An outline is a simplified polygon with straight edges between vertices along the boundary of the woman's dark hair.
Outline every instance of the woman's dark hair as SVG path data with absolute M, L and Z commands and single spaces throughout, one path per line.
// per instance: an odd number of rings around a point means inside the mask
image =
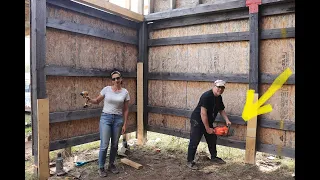
M 114 68 L 111 72 L 111 76 L 114 74 L 119 74 L 120 77 L 122 77 L 121 73 L 118 69 Z
M 112 79 L 112 75 L 115 74 L 119 74 L 119 75 L 122 79 L 122 74 L 121 73 L 118 69 L 114 68 L 111 72 L 111 77 Z M 123 84 L 122 80 L 121 83 L 122 84 Z

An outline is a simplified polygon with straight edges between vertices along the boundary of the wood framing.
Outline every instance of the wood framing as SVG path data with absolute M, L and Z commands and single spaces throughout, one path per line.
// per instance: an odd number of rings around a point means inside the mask
M 225 42 L 244 41 L 248 41 L 250 32 L 233 32 L 229 33 L 210 34 L 204 35 L 187 36 L 177 37 L 165 38 L 153 39 L 149 39 L 148 44 L 149 47 L 158 46 L 172 45 L 191 44 L 206 43 Z M 263 30 L 261 33 L 261 39 L 273 39 L 290 38 L 295 37 L 295 28 L 284 28 L 282 29 L 277 29 Z
M 258 93 L 259 95 L 259 74 L 260 70 L 259 67 L 259 41 L 260 43 L 259 37 L 260 33 L 259 28 L 259 5 L 261 4 L 261 0 L 254 1 L 250 0 L 246 0 L 246 4 L 249 8 L 249 24 L 250 24 L 249 28 L 250 34 L 250 48 L 249 71 L 249 89 L 255 91 L 254 98 L 254 102 L 257 102 L 259 98 Z M 256 163 L 256 138 L 257 116 L 256 116 L 249 120 L 247 127 L 246 146 L 245 159 L 245 163 L 254 164 Z
M 144 110 L 143 105 L 143 68 L 143 64 L 142 62 L 138 62 L 137 67 L 137 100 L 138 98 L 137 105 L 137 135 L 138 143 L 139 145 L 143 145 L 145 143 L 146 137 L 144 132 L 145 132 L 144 124 L 143 119 L 143 114 Z
M 61 149 L 66 147 L 79 145 L 82 144 L 91 142 L 100 140 L 100 133 L 92 133 L 94 134 L 90 134 L 79 136 L 74 137 L 60 140 L 58 140 L 50 142 L 50 151 L 55 151 L 53 150 Z M 126 133 L 130 133 L 136 130 L 137 127 L 135 126 L 128 126 L 126 130 Z
M 263 127 L 277 129 L 292 131 L 295 131 L 295 123 L 293 122 L 284 122 L 280 120 L 279 120 L 260 119 L 259 122 L 259 127 Z M 192 110 L 181 109 L 171 108 L 148 106 L 147 111 L 153 113 L 163 114 L 179 116 L 184 117 L 190 117 L 192 112 Z M 246 125 L 247 123 L 243 120 L 241 116 L 233 115 L 228 115 L 230 121 L 234 124 L 242 125 Z M 218 122 L 225 122 L 225 120 L 220 116 L 222 115 L 218 114 L 215 121 Z M 280 124 L 283 124 L 283 128 L 279 128 Z
M 31 42 L 31 86 L 31 104 L 32 108 L 31 112 L 32 124 L 32 147 L 34 158 L 34 163 L 37 167 L 38 163 L 38 139 L 39 141 L 38 132 L 38 118 L 37 99 L 47 99 L 46 90 L 46 78 L 44 70 L 45 65 L 46 51 L 46 37 L 45 39 L 46 31 L 46 0 L 42 0 L 38 1 L 33 0 L 30 4 L 31 6 L 30 16 L 31 22 L 31 34 L 30 38 Z
M 94 28 L 87 25 L 69 22 L 62 20 L 50 18 L 47 18 L 47 22 L 46 26 L 48 27 L 66 31 L 73 32 L 81 34 L 88 35 L 101 38 L 115 41 L 120 42 L 137 45 L 138 41 L 137 37 L 133 37 L 120 34 L 110 31 L 107 30 Z
M 219 4 L 219 6 L 218 6 L 211 4 L 203 4 L 203 5 L 190 8 L 185 8 L 173 9 L 168 11 L 153 13 L 145 16 L 146 21 L 151 21 L 164 19 L 181 17 L 183 16 L 187 16 L 199 14 L 208 13 L 216 11 L 225 11 L 242 8 L 245 8 L 245 2 L 243 1 L 237 0 L 239 1 L 233 1 Z
M 38 99 L 37 103 L 38 113 L 37 115 L 38 119 L 38 161 L 37 165 L 38 169 L 38 178 L 41 180 L 46 180 L 48 179 L 50 174 L 49 173 L 49 100 L 47 99 Z
M 212 78 L 213 79 L 221 78 L 228 82 L 235 83 L 248 83 L 249 81 L 248 74 L 215 74 L 195 73 L 166 73 L 162 72 L 160 73 L 149 73 L 148 75 L 148 79 L 151 80 L 167 80 L 188 81 L 197 81 L 208 82 L 212 82 Z M 277 76 L 275 75 L 260 73 L 261 77 L 261 83 L 270 84 L 272 84 L 274 80 L 275 80 Z M 293 75 L 289 77 L 289 79 L 283 84 L 295 84 L 295 75 Z
M 234 32 L 230 33 L 211 34 L 203 35 L 188 36 L 178 37 L 164 38 L 154 39 L 150 39 L 148 43 L 148 45 L 152 47 L 153 46 L 169 45 L 188 44 L 206 43 L 219 42 L 225 42 L 242 41 L 249 40 L 249 32 Z
M 234 20 L 248 19 L 249 17 L 249 13 L 247 9 L 242 9 L 238 10 L 234 10 L 226 12 L 214 12 L 210 14 L 200 14 L 189 16 L 170 19 L 159 20 L 154 22 L 150 25 L 150 29 L 153 30 L 164 29 L 168 28 L 185 26 L 202 24 L 209 23 L 220 22 Z M 295 12 L 295 3 L 293 2 L 284 2 L 286 3 L 282 3 L 271 5 L 266 5 L 261 7 L 261 10 L 260 15 L 263 16 L 268 16 L 284 14 L 291 13 Z
M 93 69 L 87 70 L 89 69 L 83 69 L 70 67 L 53 65 L 48 65 L 45 67 L 45 71 L 46 75 L 55 76 L 70 76 L 89 77 L 110 77 L 110 71 L 112 70 L 98 69 Z M 137 72 L 122 72 L 122 76 L 128 78 L 134 78 L 137 76 L 136 73 Z
M 141 108 L 142 110 L 142 114 L 143 115 L 139 114 L 140 121 L 138 123 L 138 127 L 137 131 L 138 141 L 139 144 L 144 144 L 146 141 L 147 135 L 147 131 L 146 129 L 148 114 L 146 110 L 147 109 L 148 97 L 148 90 L 147 88 L 148 82 L 146 78 L 148 71 L 148 51 L 147 47 L 148 35 L 147 26 L 146 22 L 142 22 L 139 31 L 139 56 L 137 70 L 137 99 L 138 97 L 142 99 L 143 100 L 138 103 L 142 103 L 140 109 L 137 108 L 138 113 Z
M 74 120 L 79 120 L 87 118 L 92 118 L 101 116 L 102 108 L 96 108 L 98 109 L 94 109 L 80 110 L 72 111 L 56 112 L 50 113 L 49 117 L 50 123 L 62 122 Z M 137 107 L 136 105 L 133 105 L 129 106 L 129 112 L 137 112 Z
M 256 116 L 249 120 L 248 119 L 247 126 L 246 144 L 245 159 L 245 163 L 254 164 L 256 163 L 256 146 L 257 122 L 257 116 Z M 255 103 L 258 99 L 258 95 L 256 92 L 254 95 L 254 101 Z
M 245 9 L 246 7 L 245 1 L 239 0 L 235 0 L 237 1 L 231 1 L 219 4 L 220 5 L 212 4 L 205 4 L 198 6 L 190 8 L 182 8 L 170 10 L 162 12 L 153 13 L 145 16 L 146 21 L 152 21 L 165 19 L 182 17 L 198 15 L 198 14 L 202 14 L 214 12 L 224 12 Z M 263 3 L 261 4 L 265 5 L 277 3 L 290 2 L 292 2 L 292 0 L 280 0 L 270 1 L 266 0 L 261 2 Z
M 134 29 L 137 29 L 138 27 L 138 23 L 124 18 L 119 16 L 101 11 L 94 8 L 89 7 L 85 5 L 74 2 L 70 0 L 47 0 L 47 4 L 52 5 L 70 10 L 83 14 L 93 17 L 97 18 L 113 23 L 117 24 Z
M 219 137 L 217 144 L 246 150 L 245 162 L 254 164 L 256 151 L 265 152 L 294 158 L 295 113 L 289 111 L 294 107 L 295 75 L 290 76 L 279 93 L 270 99 L 276 111 L 271 113 L 258 116 L 247 122 L 242 119 L 239 108 L 245 100 L 242 92 L 248 89 L 255 90 L 256 98 L 277 78 L 279 69 L 287 66 L 294 67 L 295 23 L 295 0 L 236 0 L 223 3 L 203 4 L 196 1 L 188 2 L 166 0 L 167 4 L 149 2 L 150 13 L 144 19 L 143 14 L 144 8 L 139 6 L 141 15 L 103 0 L 77 0 L 73 1 L 55 0 L 31 1 L 31 54 L 32 104 L 44 99 L 51 100 L 47 115 L 47 124 L 50 128 L 47 149 L 51 151 L 99 140 L 98 121 L 102 109 L 100 105 L 94 105 L 94 108 L 82 109 L 83 105 L 77 95 L 84 89 L 96 93 L 104 86 L 111 83 L 109 71 L 114 68 L 121 68 L 123 77 L 131 79 L 124 86 L 129 89 L 132 99 L 129 111 L 138 113 L 131 113 L 129 126 L 126 133 L 137 131 L 138 144 L 143 145 L 146 141 L 147 130 L 179 137 L 189 138 L 189 126 L 187 119 L 191 114 L 200 92 L 209 87 L 213 79 L 223 79 L 230 84 L 232 96 L 226 96 L 225 100 L 229 108 L 228 117 L 238 130 L 236 136 L 225 138 Z M 32 106 L 33 146 L 36 167 L 40 167 L 43 162 L 43 148 L 41 144 L 44 137 L 39 130 L 40 122 L 40 108 Z M 264 138 L 269 132 L 275 132 L 276 137 L 281 137 L 279 143 L 274 143 L 271 138 Z M 219 124 L 225 122 L 219 113 L 215 121 Z M 68 89 L 67 93 L 56 97 L 60 89 Z M 208 71 L 209 65 L 215 68 L 214 73 L 200 73 Z M 285 115 L 277 107 L 285 107 L 287 111 Z M 262 43 L 263 53 L 259 50 L 261 39 Z M 262 131 L 257 134 L 257 127 L 261 127 Z M 271 53 L 275 54 L 271 59 L 267 56 Z M 254 6 L 250 6 L 250 2 L 257 2 Z M 260 53 L 262 58 L 259 67 L 259 58 Z M 160 12 L 152 13 L 154 8 Z M 262 21 L 262 29 L 258 26 Z M 138 0 L 140 5 L 144 1 Z M 262 142 L 257 138 L 258 134 Z
M 140 14 L 134 12 L 127 9 L 114 4 L 107 1 L 101 0 L 75 0 L 77 1 L 102 10 L 116 14 L 127 18 L 135 21 L 140 22 L 144 21 L 144 16 Z

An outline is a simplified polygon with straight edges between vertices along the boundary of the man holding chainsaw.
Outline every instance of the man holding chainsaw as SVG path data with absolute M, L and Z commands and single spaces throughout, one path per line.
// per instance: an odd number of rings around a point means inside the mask
M 218 113 L 219 112 L 226 122 L 227 125 L 230 125 L 231 123 L 228 118 L 224 109 L 225 107 L 223 103 L 222 97 L 221 95 L 224 91 L 226 82 L 222 80 L 215 80 L 213 88 L 203 93 L 201 96 L 197 106 L 194 110 L 191 116 L 190 121 L 191 125 L 190 132 L 190 140 L 188 148 L 187 161 L 187 166 L 190 168 L 195 170 L 198 169 L 194 161 L 194 159 L 198 145 L 203 135 L 204 135 L 207 143 L 209 151 L 211 155 L 211 161 L 216 164 L 225 164 L 226 162 L 217 156 L 216 145 L 217 136 L 213 127 L 213 123 Z

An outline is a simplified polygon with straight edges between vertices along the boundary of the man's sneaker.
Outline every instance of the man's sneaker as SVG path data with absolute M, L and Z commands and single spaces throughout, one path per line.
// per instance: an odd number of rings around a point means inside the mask
M 198 168 L 195 162 L 191 161 L 193 162 L 187 162 L 187 167 L 188 167 L 193 170 L 198 170 Z
M 114 174 L 118 174 L 119 172 L 119 171 L 115 165 L 113 164 L 109 164 L 108 169 L 110 171 Z
M 98 173 L 99 171 L 99 176 L 102 177 L 106 177 L 107 175 L 107 174 L 104 168 L 99 168 Z
M 219 157 L 215 157 L 211 159 L 211 163 L 212 162 L 216 164 L 226 164 L 226 162 L 220 158 Z

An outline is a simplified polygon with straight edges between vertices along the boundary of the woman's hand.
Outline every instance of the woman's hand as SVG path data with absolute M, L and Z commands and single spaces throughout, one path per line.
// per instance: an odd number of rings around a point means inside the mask
M 124 124 L 122 128 L 122 134 L 125 134 L 126 130 L 126 125 Z

